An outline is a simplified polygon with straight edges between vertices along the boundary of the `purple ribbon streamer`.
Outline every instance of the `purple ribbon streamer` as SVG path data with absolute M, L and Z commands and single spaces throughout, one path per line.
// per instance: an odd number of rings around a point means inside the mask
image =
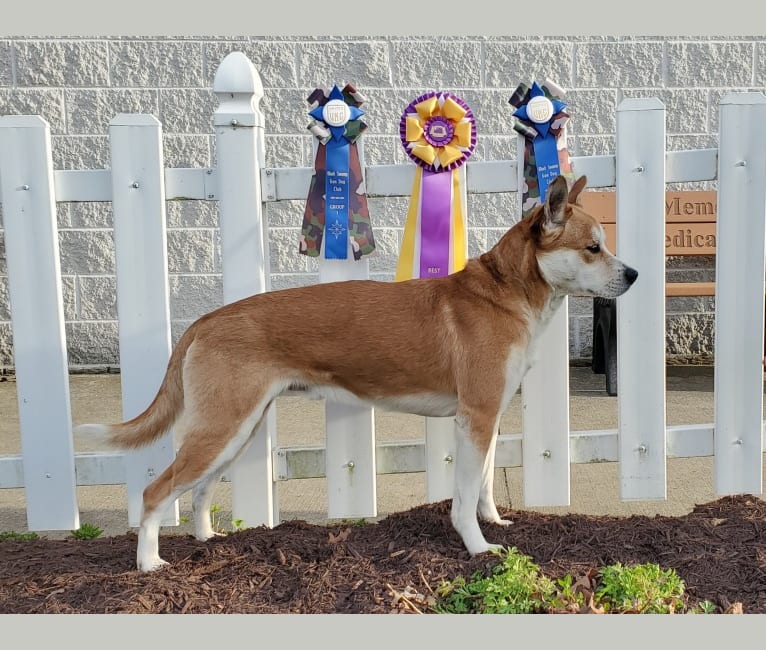
M 420 212 L 421 239 L 420 244 L 420 278 L 439 277 L 449 275 L 450 231 L 452 194 L 452 173 L 448 171 L 434 172 L 424 169 L 422 173 Z

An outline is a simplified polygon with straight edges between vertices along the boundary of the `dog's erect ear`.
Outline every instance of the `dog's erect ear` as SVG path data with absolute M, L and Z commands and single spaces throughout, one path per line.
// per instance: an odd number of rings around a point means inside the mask
M 566 211 L 569 195 L 567 182 L 564 176 L 560 175 L 551 182 L 547 189 L 544 207 L 544 218 L 543 225 L 546 230 L 556 230 L 562 227 L 566 221 L 567 216 Z
M 587 176 L 580 176 L 575 182 L 569 192 L 568 202 L 576 204 L 581 206 L 580 194 L 587 184 Z

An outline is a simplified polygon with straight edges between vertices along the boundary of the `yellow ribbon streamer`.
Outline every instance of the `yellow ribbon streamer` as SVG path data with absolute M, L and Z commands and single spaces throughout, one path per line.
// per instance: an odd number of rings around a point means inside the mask
M 420 226 L 419 219 L 421 186 L 423 169 L 417 166 L 412 189 L 410 202 L 406 218 L 401 247 L 394 280 L 398 282 L 418 278 L 420 273 L 415 273 L 414 269 L 419 267 L 419 260 L 415 260 L 415 245 Z M 451 249 L 449 274 L 463 269 L 467 262 L 467 254 L 465 224 L 463 216 L 463 201 L 460 182 L 460 169 L 452 170 L 453 195 L 452 212 L 450 216 L 450 235 Z

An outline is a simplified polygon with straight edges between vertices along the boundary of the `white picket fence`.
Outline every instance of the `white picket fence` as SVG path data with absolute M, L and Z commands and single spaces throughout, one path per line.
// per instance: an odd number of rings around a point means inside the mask
M 616 155 L 573 158 L 575 173 L 588 175 L 590 187 L 617 187 L 618 254 L 641 271 L 636 285 L 618 301 L 619 429 L 569 432 L 569 413 L 567 305 L 563 305 L 545 336 L 542 358 L 523 381 L 523 434 L 498 436 L 496 467 L 523 466 L 525 505 L 569 505 L 571 463 L 618 460 L 623 500 L 666 499 L 666 459 L 714 455 L 717 494 L 762 493 L 763 418 L 762 373 L 766 221 L 766 97 L 760 93 L 732 93 L 720 102 L 718 149 L 665 152 L 665 108 L 658 99 L 625 99 L 617 108 Z M 164 200 L 173 198 L 219 200 L 224 298 L 227 303 L 270 288 L 264 203 L 306 197 L 312 168 L 276 169 L 264 167 L 264 121 L 258 105 L 263 93 L 258 73 L 243 53 L 233 52 L 220 65 L 213 85 L 220 104 L 214 115 L 218 168 L 164 168 L 161 124 L 150 115 L 118 115 L 110 124 L 111 170 L 53 170 L 48 123 L 38 116 L 0 116 L 0 197 L 3 206 L 22 447 L 22 455 L 0 457 L 0 488 L 25 488 L 29 530 L 65 530 L 79 527 L 76 485 L 127 484 L 129 524 L 138 525 L 142 488 L 169 463 L 174 453 L 171 432 L 152 447 L 136 452 L 74 454 L 55 207 L 56 201 L 112 201 L 114 215 L 123 415 L 130 418 L 148 405 L 159 385 L 171 350 Z M 273 409 L 252 447 L 230 472 L 233 517 L 251 525 L 278 523 L 278 481 L 327 476 L 329 517 L 376 516 L 375 474 L 427 471 L 427 497 L 431 502 L 451 496 L 454 443 L 450 421 L 430 418 L 425 441 L 375 443 L 373 411 L 326 404 L 327 448 L 280 448 Z M 715 370 L 715 423 L 667 427 L 665 412 L 665 185 L 672 182 L 718 181 Z M 468 193 L 517 192 L 522 172 L 514 161 L 467 162 L 465 173 Z M 409 196 L 414 164 L 364 167 L 368 196 Z M 367 261 L 321 262 L 320 281 L 368 277 Z M 165 525 L 178 524 L 178 504 L 166 515 Z

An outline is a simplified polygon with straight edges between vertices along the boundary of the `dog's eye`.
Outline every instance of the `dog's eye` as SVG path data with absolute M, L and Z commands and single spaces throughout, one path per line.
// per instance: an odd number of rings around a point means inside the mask
M 587 247 L 587 250 L 592 253 L 595 254 L 599 253 L 601 249 L 599 244 L 594 244 L 592 245 Z

